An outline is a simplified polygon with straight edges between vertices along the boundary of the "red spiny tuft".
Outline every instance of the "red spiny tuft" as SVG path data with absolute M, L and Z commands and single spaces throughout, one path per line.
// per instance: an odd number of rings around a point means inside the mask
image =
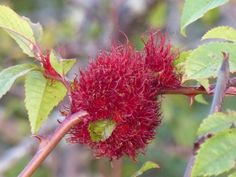
M 55 70 L 52 66 L 50 60 L 50 52 L 48 51 L 47 50 L 46 54 L 41 56 L 41 62 L 43 66 L 45 75 L 46 77 L 49 76 L 51 77 L 49 78 L 56 77 L 60 77 L 60 76 Z
M 180 86 L 180 75 L 177 74 L 173 65 L 173 62 L 176 57 L 176 53 L 172 50 L 170 42 L 167 39 L 167 34 L 163 34 L 160 32 L 155 33 L 151 32 L 148 40 L 145 44 L 145 62 L 147 67 L 151 70 L 156 78 L 156 84 L 157 88 L 161 89 L 168 88 L 175 88 L 179 86 Z
M 76 144 L 77 142 L 88 145 L 94 149 L 97 156 L 106 156 L 112 159 L 118 158 L 125 154 L 134 159 L 138 153 L 143 151 L 146 146 L 154 137 L 155 133 L 155 129 L 160 122 L 159 108 L 159 104 L 156 100 L 157 91 L 153 86 L 154 78 L 145 65 L 142 55 L 129 46 L 120 46 L 116 47 L 113 47 L 110 52 L 104 52 L 99 55 L 96 60 L 91 63 L 86 71 L 81 71 L 81 73 L 79 81 L 75 78 L 72 90 L 72 105 L 71 109 L 72 113 L 80 110 L 84 110 L 88 112 L 89 116 L 70 131 L 70 136 L 69 141 Z M 96 142 L 92 142 L 88 128 L 90 123 L 99 120 L 105 120 L 107 119 L 112 119 L 112 121 L 116 122 L 116 126 L 110 137 L 103 141 Z

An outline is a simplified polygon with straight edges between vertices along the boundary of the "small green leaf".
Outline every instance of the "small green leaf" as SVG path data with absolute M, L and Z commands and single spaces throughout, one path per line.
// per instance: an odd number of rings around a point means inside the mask
M 226 129 L 230 128 L 236 121 L 236 112 L 230 112 L 226 113 L 218 112 L 211 115 L 210 115 L 205 119 L 204 119 L 199 128 L 197 134 L 200 136 L 204 135 L 208 133 L 212 133 L 214 134 L 223 130 Z
M 210 86 L 209 79 L 207 78 L 199 78 L 201 79 L 197 79 L 197 80 L 201 85 L 202 86 L 207 90 L 205 91 L 209 91 L 209 84 Z
M 61 75 L 63 75 L 67 73 L 73 66 L 76 62 L 76 59 L 61 59 L 58 57 L 56 55 L 53 50 L 52 52 L 51 50 L 50 57 L 50 61 L 54 69 Z
M 35 23 L 31 22 L 32 21 L 28 18 L 23 16 L 22 18 L 24 18 L 28 22 L 30 26 L 33 31 L 33 34 L 36 41 L 39 42 L 41 39 L 43 35 L 43 29 L 40 23 L 39 22 Z
M 236 45 L 232 43 L 224 42 L 213 42 L 215 43 L 210 43 L 202 45 L 196 49 L 191 52 L 184 64 L 185 70 L 185 74 L 183 78 L 183 82 L 189 80 L 195 80 L 197 81 L 206 87 L 207 84 L 206 79 L 212 78 L 216 77 L 219 71 L 219 69 L 222 63 L 223 57 L 222 52 L 230 53 L 229 54 L 229 61 L 230 69 L 231 73 L 236 71 Z
M 234 28 L 227 26 L 219 26 L 221 27 L 217 27 L 210 30 L 205 34 L 204 35 L 202 38 L 203 39 L 210 39 L 215 38 L 222 39 L 234 42 L 236 42 L 236 30 Z
M 90 123 L 88 128 L 90 135 L 92 141 L 95 142 L 104 141 L 109 138 L 112 134 L 112 133 L 116 126 L 116 123 L 113 121 L 109 119 L 107 121 L 107 119 L 105 120 L 100 120 Z
M 36 68 L 36 66 L 31 64 L 23 64 L 19 65 L 16 65 L 5 69 L 0 72 L 0 98 L 9 90 L 17 78 L 22 76 L 26 74 Z
M 234 173 L 232 173 L 227 177 L 236 177 L 236 172 L 232 172 Z
M 201 94 L 198 95 L 194 97 L 196 98 L 194 98 L 196 102 L 207 105 L 208 103 L 205 99 L 203 95 Z
M 136 177 L 142 175 L 144 172 L 154 168 L 160 168 L 159 165 L 154 162 L 150 161 L 146 161 L 148 162 L 145 162 L 143 166 L 133 175 L 132 176 L 132 177 Z
M 185 32 L 185 30 L 187 26 L 203 16 L 205 13 L 212 9 L 220 6 L 228 2 L 228 0 L 185 0 L 184 6 L 181 18 L 181 34 L 186 35 Z
M 17 43 L 23 51 L 26 54 L 31 57 L 35 56 L 34 55 L 33 49 L 36 42 L 34 37 L 33 32 L 27 20 L 26 20 L 22 17 L 21 17 L 17 14 L 11 9 L 9 7 L 0 5 L 0 27 L 4 29 Z
M 25 85 L 25 104 L 28 112 L 29 120 L 31 125 L 31 129 L 32 133 L 36 133 L 41 126 L 42 124 L 47 118 L 52 109 L 63 99 L 66 94 L 66 89 L 63 84 L 57 81 L 54 81 L 46 79 L 41 72 L 37 71 L 33 71 L 28 74 L 26 78 Z
M 201 145 L 201 146 L 196 156 L 194 165 L 192 171 L 192 175 L 193 177 L 202 176 L 216 176 L 230 170 L 235 167 L 236 153 L 236 129 L 228 129 L 218 133 Z

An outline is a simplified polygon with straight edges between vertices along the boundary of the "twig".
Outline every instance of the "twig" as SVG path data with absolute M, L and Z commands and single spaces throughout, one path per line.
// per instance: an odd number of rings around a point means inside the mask
M 216 84 L 215 91 L 214 95 L 213 100 L 209 114 L 213 114 L 212 113 L 221 111 L 221 109 L 223 101 L 225 95 L 225 91 L 227 87 L 227 85 L 229 81 L 229 64 L 228 60 L 229 58 L 229 54 L 223 53 L 224 58 L 218 76 Z
M 181 87 L 173 89 L 164 89 L 158 93 L 162 94 L 180 94 L 188 96 L 196 95 L 201 94 L 205 94 L 210 95 L 215 93 L 214 90 L 217 89 L 216 86 L 216 84 L 213 84 L 209 86 L 208 90 L 207 91 L 204 87 L 200 86 L 199 86 Z M 229 79 L 229 81 L 226 85 L 226 87 L 224 93 L 227 95 L 236 95 L 236 87 L 235 89 L 236 83 L 236 77 Z M 222 86 L 221 84 L 220 88 Z
M 211 107 L 209 114 L 212 114 L 221 110 L 223 101 L 229 80 L 229 65 L 228 61 L 229 55 L 223 52 L 223 61 L 220 69 L 218 74 L 217 81 L 215 86 L 213 99 Z M 192 171 L 193 166 L 195 162 L 195 157 L 196 153 L 200 146 L 200 145 L 208 138 L 204 136 L 198 139 L 197 144 L 196 142 L 191 156 L 188 162 L 184 175 L 184 177 L 191 177 Z
M 45 139 L 41 139 L 40 146 L 37 152 L 33 158 L 28 164 L 18 177 L 30 177 L 38 167 L 45 159 L 49 154 L 55 147 L 68 131 L 74 126 L 80 122 L 83 117 L 87 115 L 87 113 L 83 111 L 80 111 L 66 118 L 55 131 L 52 135 Z

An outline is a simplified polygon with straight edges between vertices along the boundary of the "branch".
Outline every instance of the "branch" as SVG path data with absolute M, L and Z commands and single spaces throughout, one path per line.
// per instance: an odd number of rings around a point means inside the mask
M 66 118 L 55 131 L 51 136 L 49 136 L 45 139 L 41 138 L 40 146 L 32 160 L 31 160 L 25 168 L 20 174 L 18 177 L 30 177 L 39 166 L 45 159 L 55 147 L 64 136 L 70 129 L 81 121 L 81 119 L 87 115 L 87 113 L 83 111 L 80 111 Z
M 227 87 L 227 85 L 229 81 L 229 63 L 228 58 L 229 60 L 229 54 L 227 54 L 223 52 L 223 56 L 224 56 L 222 65 L 221 66 L 218 76 L 216 85 L 213 99 L 211 107 L 209 114 L 213 114 L 213 113 L 221 111 L 222 106 L 224 97 L 225 97 L 225 91 Z
M 224 97 L 225 97 L 225 93 L 227 89 L 228 82 L 230 82 L 229 79 L 229 63 L 228 61 L 229 55 L 223 52 L 223 61 L 220 69 L 218 75 L 216 84 L 214 90 L 214 94 L 212 103 L 211 108 L 209 114 L 213 114 L 213 113 L 221 111 L 222 106 Z M 197 142 L 194 144 L 194 148 L 191 156 L 188 162 L 184 175 L 184 177 L 191 177 L 192 175 L 192 169 L 195 162 L 195 156 L 200 146 L 208 137 L 207 136 L 203 136 L 199 138 L 198 138 Z
M 216 89 L 216 84 L 211 84 L 213 85 L 210 85 L 208 90 L 207 91 L 204 87 L 200 86 L 183 87 L 179 87 L 174 89 L 168 89 L 168 88 L 161 91 L 160 94 L 180 94 L 188 96 L 192 96 L 200 94 L 205 94 L 209 95 L 214 94 L 214 90 Z M 235 84 L 236 86 L 236 78 L 231 78 L 230 80 L 229 78 L 229 82 L 226 86 L 225 93 L 227 95 L 236 95 L 236 89 Z

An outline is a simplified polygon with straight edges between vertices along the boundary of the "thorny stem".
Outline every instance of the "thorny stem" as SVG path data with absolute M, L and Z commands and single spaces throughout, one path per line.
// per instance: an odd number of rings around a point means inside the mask
M 222 105 L 225 95 L 227 88 L 228 83 L 230 82 L 229 79 L 229 65 L 228 61 L 229 55 L 223 52 L 223 61 L 220 69 L 218 75 L 216 84 L 214 90 L 214 94 L 212 103 L 211 108 L 209 114 L 213 114 L 213 113 L 221 111 Z M 203 136 L 199 138 L 198 139 L 196 143 L 191 156 L 188 162 L 184 175 L 184 177 L 191 177 L 192 173 L 192 169 L 195 162 L 195 156 L 201 144 L 202 143 L 208 138 L 207 136 Z
M 28 164 L 25 168 L 19 175 L 18 177 L 30 177 L 39 166 L 45 159 L 55 147 L 68 131 L 74 126 L 80 122 L 82 118 L 86 116 L 88 114 L 84 111 L 80 111 L 80 112 L 75 113 L 65 119 L 65 122 L 64 120 L 55 131 L 55 132 L 45 138 L 40 138 L 40 146 L 33 158 Z
M 180 94 L 188 96 L 194 96 L 200 94 L 205 94 L 210 95 L 215 93 L 214 91 L 216 88 L 216 84 L 213 84 L 209 86 L 208 90 L 201 86 L 194 86 L 184 87 L 180 87 L 173 89 L 164 89 L 158 93 L 162 94 Z M 235 89 L 236 83 L 236 77 L 229 79 L 229 81 L 226 85 L 225 94 L 228 95 L 236 95 L 236 87 Z

